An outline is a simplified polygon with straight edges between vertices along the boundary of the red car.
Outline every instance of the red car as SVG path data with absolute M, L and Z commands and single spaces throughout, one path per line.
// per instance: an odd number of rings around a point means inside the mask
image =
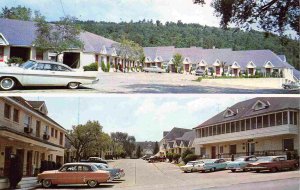
M 247 165 L 246 169 L 250 169 L 248 170 L 259 172 L 265 170 L 273 172 L 276 172 L 282 170 L 294 170 L 299 167 L 299 164 L 297 160 L 287 160 L 285 156 L 268 156 L 266 157 L 261 157 L 257 162 L 253 163 Z

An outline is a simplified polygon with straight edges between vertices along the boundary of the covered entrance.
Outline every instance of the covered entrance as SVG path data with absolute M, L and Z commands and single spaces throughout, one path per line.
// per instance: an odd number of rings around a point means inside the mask
M 80 64 L 80 53 L 72 52 L 65 52 L 63 58 L 63 63 L 67 65 L 72 68 L 79 68 Z
M 211 149 L 211 158 L 214 159 L 216 158 L 216 146 L 212 146 Z
M 216 66 L 216 74 L 219 75 L 220 75 L 220 66 Z
M 170 64 L 169 67 L 170 67 L 170 71 L 173 73 L 177 72 L 175 70 L 175 65 L 174 64 Z
M 185 72 L 189 72 L 189 64 L 185 64 L 184 67 L 185 68 Z
M 24 62 L 30 59 L 30 54 L 31 50 L 30 48 L 22 47 L 10 47 L 10 58 L 14 57 L 21 58 Z
M 255 155 L 255 142 L 248 142 L 247 145 L 247 154 L 248 156 L 253 155 Z

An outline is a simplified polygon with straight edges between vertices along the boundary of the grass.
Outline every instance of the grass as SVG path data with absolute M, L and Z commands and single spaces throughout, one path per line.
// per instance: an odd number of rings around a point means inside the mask
M 184 164 L 180 163 L 175 165 L 179 167 L 181 166 L 184 166 Z

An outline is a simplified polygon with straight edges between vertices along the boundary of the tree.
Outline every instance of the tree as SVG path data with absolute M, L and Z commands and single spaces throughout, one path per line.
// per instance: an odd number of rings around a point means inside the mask
M 124 152 L 128 155 L 126 156 L 131 156 L 133 151 L 135 150 L 135 138 L 134 136 L 130 136 L 126 133 L 120 132 L 112 132 L 111 134 L 111 138 L 114 143 L 120 145 L 122 145 Z
M 186 149 L 182 154 L 182 159 L 184 159 L 187 155 L 191 154 L 195 154 L 194 153 L 191 149 Z
M 79 38 L 80 31 L 81 31 L 79 26 L 75 24 L 76 20 L 76 18 L 72 17 L 64 17 L 54 24 L 50 24 L 45 21 L 45 17 L 41 16 L 36 21 L 37 32 L 37 36 L 33 44 L 38 49 L 42 51 L 46 51 L 50 50 L 56 53 L 56 61 L 58 61 L 58 56 L 64 52 L 65 51 L 71 48 L 75 48 L 82 49 L 83 47 L 83 43 Z
M 175 65 L 175 69 L 178 74 L 180 72 L 179 68 L 180 70 L 183 66 L 183 58 L 181 54 L 177 53 L 173 56 L 173 64 Z
M 76 160 L 79 161 L 85 156 L 98 149 L 99 142 L 101 142 L 102 127 L 98 121 L 88 121 L 86 124 L 82 125 L 73 126 L 71 130 L 68 133 L 66 137 L 67 137 L 70 142 L 71 145 L 75 148 L 76 152 Z
M 154 155 L 158 153 L 159 151 L 159 145 L 157 141 L 156 140 L 155 145 L 153 151 L 153 153 Z
M 251 25 L 254 24 L 260 28 L 268 32 L 275 32 L 281 34 L 285 31 L 291 29 L 295 31 L 299 35 L 300 30 L 299 23 L 300 18 L 299 5 L 299 0 L 262 0 L 258 1 L 246 0 L 212 0 L 211 6 L 215 9 L 215 13 L 217 17 L 221 17 L 221 21 L 220 23 L 221 27 L 226 28 L 230 23 L 234 23 L 239 26 L 247 29 L 251 28 Z M 199 4 L 205 4 L 205 0 L 195 0 L 194 3 Z
M 0 17 L 3 18 L 14 19 L 28 21 L 32 20 L 32 10 L 29 8 L 23 7 L 19 5 L 20 6 L 15 7 L 11 7 L 10 9 L 7 7 L 2 8 L 2 12 L 0 13 Z
M 137 159 L 138 158 L 140 158 L 142 153 L 141 147 L 139 145 L 136 152 Z

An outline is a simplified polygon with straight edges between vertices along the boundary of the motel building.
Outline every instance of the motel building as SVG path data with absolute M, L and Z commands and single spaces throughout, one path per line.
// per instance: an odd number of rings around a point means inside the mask
M 298 98 L 280 97 L 259 97 L 240 102 L 228 108 L 224 111 L 214 116 L 195 128 L 196 132 L 196 137 L 194 141 L 195 149 L 196 154 L 203 158 L 215 158 L 219 157 L 226 158 L 231 158 L 232 154 L 235 157 L 249 155 L 263 156 L 268 155 L 285 155 L 289 152 L 294 155 L 294 154 L 299 155 L 299 126 L 299 105 L 300 99 Z
M 48 116 L 47 108 L 45 102 L 41 101 L 28 101 L 20 97 L 0 97 L 0 174 L 0 189 L 4 189 L 8 187 L 8 180 L 6 179 L 9 171 L 13 169 L 10 166 L 10 158 L 11 154 L 18 155 L 21 159 L 23 167 L 23 176 L 22 181 L 18 184 L 21 184 L 21 189 L 37 183 L 35 177 L 39 172 L 41 161 L 47 160 L 62 164 L 64 163 L 64 147 L 66 130 L 60 125 Z

